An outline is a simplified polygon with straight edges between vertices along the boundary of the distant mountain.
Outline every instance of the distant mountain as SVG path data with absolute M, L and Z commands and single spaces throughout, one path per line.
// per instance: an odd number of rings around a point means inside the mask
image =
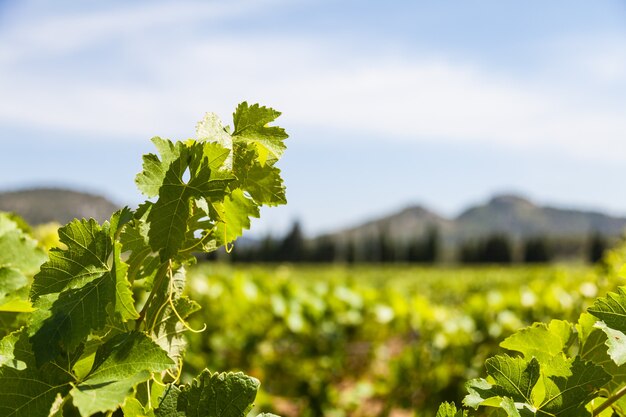
M 434 227 L 441 231 L 450 232 L 454 229 L 454 221 L 445 218 L 422 206 L 412 206 L 404 209 L 399 212 L 374 220 L 368 221 L 360 225 L 353 227 L 331 234 L 341 240 L 359 240 L 371 238 L 377 236 L 382 232 L 397 239 L 408 239 L 417 235 L 425 235 L 429 229 Z
M 378 233 L 385 233 L 390 239 L 401 240 L 425 234 L 431 228 L 436 227 L 445 242 L 454 244 L 471 239 L 480 238 L 499 233 L 518 239 L 535 236 L 544 236 L 564 238 L 579 238 L 594 233 L 609 237 L 620 236 L 626 228 L 626 218 L 612 216 L 598 212 L 550 207 L 538 205 L 527 199 L 517 195 L 506 194 L 493 197 L 485 203 L 468 208 L 455 218 L 447 218 L 421 206 L 410 207 L 396 213 L 330 234 L 329 236 L 341 241 L 347 239 L 360 239 L 374 236 Z
M 64 224 L 75 218 L 93 218 L 101 222 L 109 218 L 113 212 L 119 209 L 120 207 L 101 196 L 64 189 L 52 188 L 38 188 L 0 193 L 0 211 L 7 211 L 14 212 L 21 216 L 29 223 L 33 225 L 55 221 Z
M 597 233 L 604 236 L 620 236 L 626 227 L 626 218 L 610 216 L 599 212 L 540 206 L 522 197 L 514 195 L 498 195 L 485 204 L 469 208 L 456 218 L 457 234 L 462 238 L 498 233 L 503 233 L 518 238 L 542 235 L 565 237 L 573 237 Z

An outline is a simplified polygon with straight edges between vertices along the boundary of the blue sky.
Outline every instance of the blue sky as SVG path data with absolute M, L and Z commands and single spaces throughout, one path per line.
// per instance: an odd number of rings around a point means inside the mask
M 269 105 L 283 112 L 278 123 L 290 132 L 289 147 L 281 164 L 288 189 L 288 207 L 265 210 L 254 226 L 255 234 L 282 230 L 299 217 L 310 234 L 354 224 L 419 202 L 449 216 L 498 192 L 518 191 L 541 203 L 599 209 L 626 215 L 626 195 L 623 184 L 626 148 L 626 7 L 622 1 L 434 1 L 301 1 L 269 0 L 214 2 L 113 1 L 101 2 L 0 0 L 0 190 L 37 185 L 61 185 L 101 193 L 117 202 L 134 205 L 141 200 L 132 180 L 140 168 L 140 154 L 151 151 L 150 136 L 177 138 L 193 137 L 195 124 L 206 111 L 215 111 L 227 122 L 236 104 L 243 100 Z

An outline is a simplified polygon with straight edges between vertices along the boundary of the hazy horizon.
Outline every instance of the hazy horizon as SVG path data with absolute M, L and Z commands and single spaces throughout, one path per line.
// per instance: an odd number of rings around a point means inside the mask
M 441 217 L 447 220 L 455 220 L 469 210 L 484 205 L 489 204 L 492 200 L 505 197 L 521 198 L 538 207 L 600 214 L 615 218 L 626 218 L 626 213 L 620 213 L 612 212 L 601 207 L 581 206 L 570 204 L 553 204 L 548 201 L 539 201 L 520 191 L 510 190 L 500 190 L 474 201 L 469 201 L 458 210 L 454 212 L 445 212 L 438 210 L 434 207 L 415 201 L 393 207 L 386 211 L 378 212 L 366 217 L 358 218 L 330 229 L 313 231 L 307 230 L 307 219 L 296 217 L 285 223 L 280 228 L 274 227 L 270 224 L 264 229 L 253 227 L 243 235 L 249 238 L 257 239 L 267 235 L 280 236 L 285 234 L 297 221 L 309 237 L 319 236 L 361 226 L 365 224 L 398 214 L 406 210 L 421 208 Z M 119 207 L 128 206 L 136 209 L 136 204 L 119 201 L 95 189 L 82 189 L 60 184 L 32 184 L 19 187 L 0 189 L 0 194 L 26 191 L 58 189 L 62 191 L 72 191 L 91 195 L 95 197 L 102 197 Z M 266 208 L 262 210 L 271 210 L 271 208 Z

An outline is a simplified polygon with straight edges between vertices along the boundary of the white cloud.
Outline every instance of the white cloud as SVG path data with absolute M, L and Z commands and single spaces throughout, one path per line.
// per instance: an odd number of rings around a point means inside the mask
M 602 93 L 593 90 L 594 76 L 581 83 L 572 80 L 564 83 L 510 76 L 475 64 L 422 56 L 397 57 L 353 48 L 336 38 L 322 37 L 316 38 L 227 35 L 199 38 L 181 37 L 159 30 L 164 22 L 178 22 L 227 13 L 241 13 L 244 2 L 232 8 L 216 10 L 213 6 L 195 6 L 181 9 L 159 6 L 142 13 L 140 9 L 128 9 L 126 13 L 55 20 L 43 24 L 43 30 L 1 52 L 5 59 L 0 61 L 0 122 L 7 124 L 37 125 L 44 128 L 122 138 L 135 137 L 142 140 L 157 132 L 164 135 L 191 134 L 201 111 L 217 111 L 226 116 L 237 101 L 244 99 L 270 104 L 286 113 L 281 122 L 292 131 L 309 127 L 335 132 L 345 138 L 375 135 L 390 140 L 439 140 L 527 148 L 538 148 L 592 157 L 626 159 L 626 105 L 604 100 Z M 23 71 L 20 65 L 45 48 L 51 56 L 80 48 L 97 48 L 98 42 L 116 37 L 116 28 L 127 28 L 124 39 L 118 46 L 128 59 L 112 64 L 127 66 L 136 77 L 125 80 L 103 80 L 86 77 L 70 65 L 66 74 L 46 73 L 45 68 Z M 597 62 L 614 78 L 622 75 L 623 67 Z M 45 35 L 57 30 L 61 34 L 47 41 Z
M 227 2 L 205 2 L 181 1 L 166 3 L 159 2 L 139 4 L 132 3 L 112 9 L 76 13 L 67 15 L 38 17 L 35 21 L 19 22 L 7 25 L 0 33 L 4 40 L 0 48 L 0 63 L 6 64 L 35 57 L 47 56 L 52 57 L 90 47 L 102 42 L 124 41 L 129 38 L 140 37 L 147 31 L 165 27 L 170 31 L 173 24 L 181 27 L 192 22 L 202 22 L 206 24 L 216 21 L 249 14 L 260 8 L 277 2 L 273 0 L 236 0 Z
M 397 137 L 407 140 L 437 140 L 488 143 L 506 146 L 550 148 L 580 155 L 626 158 L 626 120 L 623 116 L 626 105 L 599 107 L 597 98 L 586 97 L 582 101 L 580 95 L 586 93 L 550 89 L 544 85 L 522 80 L 513 80 L 495 73 L 446 63 L 411 62 L 397 65 L 381 64 L 354 72 L 341 72 L 329 77 L 311 76 L 288 85 L 279 91 L 296 91 L 308 101 L 290 110 L 299 123 L 313 124 L 312 113 L 319 123 L 346 131 L 353 130 Z M 283 97 L 281 101 L 288 103 L 289 97 Z

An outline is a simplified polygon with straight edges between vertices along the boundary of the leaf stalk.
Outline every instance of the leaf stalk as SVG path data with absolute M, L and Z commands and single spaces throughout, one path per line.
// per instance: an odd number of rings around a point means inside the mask
M 607 409 L 613 404 L 626 394 L 626 386 L 624 386 L 621 388 L 612 395 L 603 403 L 597 408 L 593 410 L 592 417 L 596 417 L 600 415 L 603 411 Z
M 135 329 L 138 330 L 142 323 L 146 318 L 147 311 L 154 297 L 158 292 L 159 288 L 162 286 L 163 282 L 168 276 L 168 272 L 171 266 L 171 260 L 162 263 L 157 271 L 152 289 L 149 294 L 147 299 L 142 308 L 136 321 Z

